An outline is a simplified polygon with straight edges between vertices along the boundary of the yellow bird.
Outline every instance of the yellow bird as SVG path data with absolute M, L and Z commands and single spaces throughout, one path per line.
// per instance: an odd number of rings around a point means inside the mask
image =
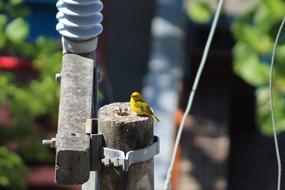
M 131 109 L 139 116 L 147 116 L 152 118 L 156 120 L 157 121 L 159 121 L 159 119 L 155 116 L 145 100 L 144 99 L 139 92 L 134 92 L 131 94 L 130 103 Z

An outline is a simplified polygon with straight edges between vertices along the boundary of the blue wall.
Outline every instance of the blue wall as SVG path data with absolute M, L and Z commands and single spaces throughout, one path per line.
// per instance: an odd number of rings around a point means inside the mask
M 30 33 L 29 40 L 33 41 L 39 36 L 43 35 L 47 37 L 50 37 L 58 39 L 60 38 L 60 36 L 56 30 L 55 28 L 57 23 L 56 16 L 57 10 L 55 4 L 56 4 L 56 0 L 26 0 L 25 3 L 31 10 L 31 14 L 26 18 L 30 25 Z

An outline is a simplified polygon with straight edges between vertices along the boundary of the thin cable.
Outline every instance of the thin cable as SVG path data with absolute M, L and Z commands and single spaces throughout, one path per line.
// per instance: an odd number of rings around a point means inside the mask
M 274 107 L 273 98 L 273 78 L 274 62 L 276 50 L 280 35 L 285 22 L 285 17 L 284 17 L 281 24 L 276 37 L 273 49 L 271 61 L 270 72 L 269 84 L 269 88 L 270 94 L 269 92 L 270 102 L 270 108 L 272 121 L 272 125 L 274 138 L 275 148 L 277 161 L 278 169 L 278 177 L 277 186 L 277 190 L 280 190 L 281 186 L 281 161 L 279 149 L 277 134 L 276 127 L 276 123 Z
M 219 0 L 219 1 L 215 15 L 213 21 L 209 35 L 206 44 L 203 54 L 202 59 L 195 78 L 193 86 L 191 91 L 186 109 L 181 122 L 177 133 L 173 152 L 170 165 L 167 174 L 164 186 L 164 190 L 168 190 L 171 177 L 172 176 L 173 168 L 176 156 L 180 141 L 182 133 L 185 123 L 187 116 L 189 113 L 192 106 L 193 101 L 198 84 L 205 64 L 208 54 L 209 50 L 213 37 L 220 15 L 224 0 Z

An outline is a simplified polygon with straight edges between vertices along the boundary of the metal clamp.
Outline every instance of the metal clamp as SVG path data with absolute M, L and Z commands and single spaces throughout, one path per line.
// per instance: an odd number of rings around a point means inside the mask
M 123 151 L 109 148 L 103 147 L 103 157 L 102 161 L 103 165 L 108 166 L 112 165 L 115 167 L 122 167 L 123 171 L 128 171 L 129 167 L 133 164 L 143 162 L 148 160 L 152 158 L 159 153 L 159 137 L 155 136 L 154 135 L 154 140 L 153 144 L 145 148 L 136 150 L 130 151 L 125 154 Z

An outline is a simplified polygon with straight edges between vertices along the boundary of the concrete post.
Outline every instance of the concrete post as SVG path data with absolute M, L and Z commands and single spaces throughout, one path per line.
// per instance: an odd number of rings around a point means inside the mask
M 93 73 L 95 65 L 92 53 L 84 56 L 71 53 L 65 53 L 63 56 L 63 63 L 61 75 L 61 87 L 59 111 L 58 128 L 56 139 L 56 159 L 55 182 L 63 184 L 81 184 L 85 182 L 89 179 L 90 163 L 90 152 L 89 148 L 90 144 L 90 138 L 85 131 L 85 123 L 87 118 L 91 118 L 93 87 Z

